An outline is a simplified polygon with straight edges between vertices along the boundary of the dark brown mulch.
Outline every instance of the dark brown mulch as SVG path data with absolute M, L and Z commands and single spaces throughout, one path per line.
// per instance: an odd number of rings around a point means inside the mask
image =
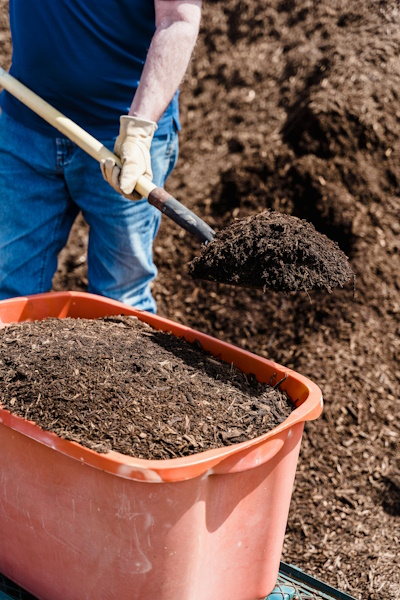
M 47 430 L 100 452 L 113 450 L 139 458 L 160 459 L 179 457 L 214 448 L 230 445 L 260 436 L 281 423 L 292 411 L 294 406 L 283 392 L 275 387 L 260 383 L 251 375 L 246 375 L 233 366 L 223 362 L 204 352 L 198 343 L 191 344 L 170 334 L 158 331 L 134 317 L 111 317 L 97 320 L 75 319 L 49 319 L 39 322 L 12 325 L 0 331 L 0 402 L 10 411 L 34 422 Z
M 361 600 L 400 599 L 399 541 L 400 537 L 399 479 L 400 436 L 399 407 L 400 389 L 400 125 L 399 0 L 320 0 L 227 0 L 203 3 L 204 16 L 200 36 L 181 94 L 180 159 L 166 189 L 219 231 L 234 220 L 268 208 L 305 219 L 330 238 L 348 255 L 357 279 L 355 295 L 351 285 L 331 294 L 317 290 L 304 294 L 283 294 L 191 280 L 183 266 L 199 253 L 198 244 L 169 220 L 164 218 L 154 247 L 158 272 L 153 290 L 160 314 L 273 359 L 314 379 L 324 391 L 325 409 L 321 418 L 305 427 L 282 558 Z M 86 252 L 88 229 L 80 218 L 61 257 L 54 289 L 87 290 Z M 11 45 L 6 14 L 8 0 L 0 0 L 0 50 L 4 69 L 11 63 Z
M 231 225 L 217 233 L 213 241 L 203 248 L 200 256 L 193 259 L 189 265 L 189 274 L 195 279 L 201 279 L 249 287 L 261 287 L 264 292 L 271 289 L 277 291 L 306 291 L 316 288 L 325 289 L 330 293 L 334 287 L 341 287 L 354 276 L 346 257 L 337 244 L 319 232 L 307 221 L 273 211 L 265 211 L 258 214 L 234 221 Z

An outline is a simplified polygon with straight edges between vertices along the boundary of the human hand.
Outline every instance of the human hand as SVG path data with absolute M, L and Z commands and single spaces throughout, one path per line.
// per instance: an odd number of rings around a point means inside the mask
M 137 117 L 129 116 L 120 116 L 120 133 L 116 140 L 114 148 L 114 153 L 121 158 L 122 169 L 118 166 L 113 158 L 103 159 L 100 164 L 101 169 L 104 179 L 118 192 L 130 199 L 136 200 L 141 198 L 141 195 L 134 191 L 134 189 L 140 176 L 144 176 L 151 180 L 152 176 L 150 149 L 153 137 L 157 127 L 155 122 Z

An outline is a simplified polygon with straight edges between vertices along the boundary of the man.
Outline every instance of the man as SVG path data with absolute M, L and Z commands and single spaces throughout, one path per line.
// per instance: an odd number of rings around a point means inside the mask
M 57 265 L 57 255 L 67 241 L 72 224 L 80 210 L 89 226 L 88 265 L 89 291 L 119 300 L 140 309 L 155 312 L 156 306 L 149 285 L 157 273 L 152 254 L 153 240 L 159 228 L 161 213 L 132 191 L 141 175 L 152 178 L 156 185 L 162 186 L 177 161 L 179 123 L 178 88 L 186 70 L 198 34 L 201 12 L 201 0 L 56 0 L 10 0 L 10 22 L 13 45 L 11 74 L 100 140 L 122 158 L 122 172 L 111 160 L 103 161 L 100 171 L 96 162 L 9 94 L 2 93 L 0 124 L 0 299 L 49 291 Z

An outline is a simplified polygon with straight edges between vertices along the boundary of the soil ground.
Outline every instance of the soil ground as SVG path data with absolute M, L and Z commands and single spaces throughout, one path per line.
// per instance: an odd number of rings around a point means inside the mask
M 305 429 L 282 558 L 362 600 L 393 600 L 400 597 L 398 554 L 400 538 L 400 460 L 399 449 L 400 325 L 400 113 L 399 8 L 397 0 L 324 0 L 316 3 L 311 0 L 228 0 L 205 2 L 201 35 L 181 95 L 182 116 L 181 153 L 179 163 L 167 186 L 169 191 L 218 231 L 234 220 L 268 208 L 309 220 L 317 230 L 336 241 L 349 258 L 356 277 L 356 290 L 344 288 L 331 294 L 321 291 L 288 295 L 192 281 L 185 266 L 199 251 L 198 243 L 165 218 L 154 248 L 159 274 L 154 286 L 159 313 L 289 366 L 313 379 L 324 391 L 325 414 Z M 85 254 L 88 232 L 82 220 L 77 221 L 53 282 L 55 289 L 87 289 Z M 10 63 L 10 45 L 6 14 L 7 0 L 1 0 L 0 47 L 4 67 Z

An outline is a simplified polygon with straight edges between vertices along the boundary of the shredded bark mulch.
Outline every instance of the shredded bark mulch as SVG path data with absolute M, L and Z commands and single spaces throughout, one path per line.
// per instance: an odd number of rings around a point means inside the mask
M 193 259 L 189 265 L 189 274 L 195 279 L 201 279 L 249 287 L 259 287 L 265 291 L 270 290 L 287 292 L 294 291 L 307 291 L 315 288 L 324 289 L 330 292 L 336 287 L 341 287 L 354 277 L 346 256 L 340 249 L 337 243 L 317 231 L 311 223 L 293 216 L 271 211 L 264 212 L 234 221 L 231 225 L 217 233 L 213 241 L 202 249 L 200 256 Z
M 180 159 L 165 188 L 219 232 L 235 219 L 269 209 L 310 221 L 318 231 L 335 240 L 348 257 L 357 279 L 355 293 L 351 284 L 330 293 L 317 289 L 307 293 L 286 294 L 220 284 L 190 278 L 183 266 L 199 253 L 198 242 L 171 221 L 164 218 L 153 249 L 159 273 L 153 288 L 159 314 L 279 362 L 313 379 L 324 390 L 325 406 L 322 417 L 306 425 L 295 481 L 282 559 L 360 600 L 400 599 L 399 541 L 400 537 L 400 421 L 398 417 L 400 392 L 400 191 L 399 4 L 397 0 L 326 0 L 319 2 L 308 0 L 226 0 L 222 2 L 204 2 L 200 36 L 180 96 L 181 120 Z M 89 228 L 80 218 L 61 257 L 53 289 L 88 291 L 86 254 Z M 12 49 L 7 20 L 8 0 L 0 0 L 0 52 L 4 69 L 10 65 Z
M 198 343 L 191 344 L 168 333 L 157 331 L 134 317 L 107 317 L 99 320 L 77 319 L 49 319 L 39 322 L 10 325 L 0 331 L 0 360 L 1 404 L 8 410 L 36 423 L 46 430 L 100 452 L 112 450 L 140 458 L 163 459 L 188 455 L 209 449 L 229 445 L 258 437 L 282 422 L 294 408 L 287 396 L 276 387 L 260 383 L 252 375 L 248 376 L 232 365 L 220 361 L 205 352 Z

